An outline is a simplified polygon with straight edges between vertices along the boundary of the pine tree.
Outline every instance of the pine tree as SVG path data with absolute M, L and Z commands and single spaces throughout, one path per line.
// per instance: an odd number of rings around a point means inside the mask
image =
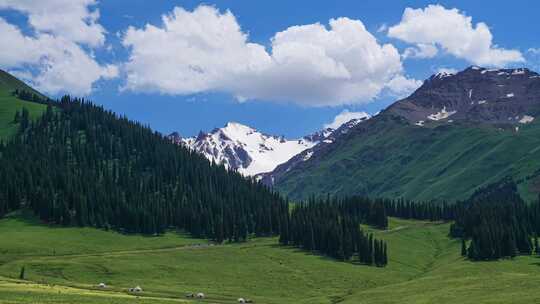
M 540 255 L 540 249 L 539 244 L 538 237 L 535 233 L 534 240 L 535 251 L 536 255 Z
M 467 249 L 465 239 L 462 238 L 461 241 L 461 255 L 465 257 L 466 255 L 467 257 Z
M 25 266 L 22 266 L 20 272 L 19 279 L 21 280 L 25 280 Z
M 508 237 L 507 248 L 510 257 L 513 258 L 517 255 L 517 250 L 516 243 L 513 232 L 510 232 L 510 236 Z
M 470 243 L 470 244 L 467 250 L 467 257 L 472 260 L 474 260 L 478 258 L 478 253 L 476 247 L 476 242 L 474 238 Z
M 13 122 L 17 124 L 21 121 L 20 120 L 21 115 L 19 111 L 17 109 L 14 116 L 14 118 Z
M 368 238 L 368 242 L 367 259 L 367 263 L 368 265 L 372 265 L 374 262 L 374 243 L 373 234 L 370 234 Z
M 384 241 L 383 254 L 383 264 L 385 267 L 388 263 L 387 247 L 387 243 L 385 242 Z

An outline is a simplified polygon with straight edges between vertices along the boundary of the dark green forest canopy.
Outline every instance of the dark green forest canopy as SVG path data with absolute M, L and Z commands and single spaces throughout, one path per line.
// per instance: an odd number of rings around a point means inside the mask
M 279 213 L 288 212 L 287 202 L 266 187 L 235 172 L 230 172 L 183 147 L 173 144 L 163 136 L 147 127 L 82 100 L 66 96 L 58 102 L 50 101 L 44 114 L 35 121 L 29 120 L 25 111 L 15 118 L 19 120 L 19 134 L 0 147 L 0 165 L 3 169 L 0 173 L 0 184 L 5 185 L 0 192 L 0 215 L 22 207 L 31 208 L 44 221 L 65 225 L 91 226 L 116 229 L 127 232 L 136 232 L 152 234 L 163 233 L 168 227 L 185 229 L 196 236 L 210 238 L 220 242 L 227 239 L 236 241 L 245 239 L 248 234 L 270 235 L 279 233 Z
M 529 255 L 534 251 L 539 252 L 539 248 L 533 244 L 532 239 L 537 237 L 540 232 L 540 202 L 526 204 L 518 193 L 516 183 L 510 179 L 506 178 L 497 183 L 491 184 L 478 190 L 466 201 L 457 203 L 455 223 L 451 227 L 450 234 L 455 237 L 460 237 L 464 240 L 470 238 L 470 243 L 467 248 L 465 241 L 462 242 L 462 254 L 473 260 L 490 260 L 508 257 L 513 257 L 519 254 Z
M 311 199 L 307 202 L 298 205 L 293 209 L 289 219 L 284 222 L 282 231 L 280 235 L 280 243 L 284 245 L 291 245 L 299 247 L 307 251 L 318 252 L 340 260 L 348 261 L 352 260 L 364 264 L 382 267 L 388 264 L 387 247 L 386 242 L 374 238 L 372 234 L 365 233 L 360 227 L 361 223 L 369 224 L 381 229 L 386 229 L 388 225 L 388 220 L 383 202 L 359 197 L 350 197 L 352 198 L 319 200 Z

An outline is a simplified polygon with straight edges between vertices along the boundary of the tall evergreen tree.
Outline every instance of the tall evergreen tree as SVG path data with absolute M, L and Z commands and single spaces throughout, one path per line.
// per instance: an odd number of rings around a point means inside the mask
M 20 271 L 19 278 L 21 280 L 25 280 L 25 266 L 22 266 Z
M 537 234 L 535 234 L 534 239 L 534 246 L 536 255 L 540 255 L 540 250 L 538 238 Z

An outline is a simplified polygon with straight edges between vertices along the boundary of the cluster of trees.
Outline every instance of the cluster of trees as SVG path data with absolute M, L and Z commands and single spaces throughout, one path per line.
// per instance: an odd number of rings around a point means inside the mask
M 447 221 L 455 219 L 456 209 L 456 205 L 445 202 L 415 202 L 401 198 L 396 200 L 384 199 L 382 201 L 386 209 L 386 213 L 390 216 L 408 219 L 413 219 L 435 221 Z
M 47 104 L 53 101 L 49 99 L 40 95 L 33 93 L 33 92 L 22 89 L 15 89 L 12 93 L 12 95 L 17 97 L 20 99 L 37 103 Z
M 30 116 L 29 111 L 25 108 L 24 107 L 20 113 L 17 109 L 13 121 L 14 122 L 12 123 L 19 124 L 19 126 L 20 130 L 24 130 L 29 127 L 30 121 Z
M 367 223 L 386 229 L 388 222 L 385 211 L 384 205 L 366 198 L 350 197 L 352 198 L 319 200 L 310 199 L 308 202 L 295 205 L 290 215 L 282 219 L 284 229 L 280 236 L 280 243 L 284 245 L 290 245 L 336 258 L 345 261 L 355 259 L 360 263 L 382 267 L 388 263 L 386 242 L 374 239 L 373 235 L 364 233 L 360 227 L 360 223 Z
M 0 146 L 0 216 L 12 210 L 25 207 L 31 209 L 44 221 L 64 225 L 90 226 L 115 229 L 125 232 L 159 234 L 170 228 L 185 229 L 197 237 L 204 237 L 218 241 L 244 241 L 250 234 L 263 235 L 278 235 L 281 231 L 280 220 L 288 215 L 288 203 L 277 194 L 261 184 L 230 171 L 183 147 L 173 144 L 165 137 L 140 124 L 118 116 L 86 101 L 65 96 L 59 101 L 50 101 L 44 114 L 33 122 L 25 110 L 14 118 L 20 125 L 19 134 Z
M 536 203 L 527 205 L 518 194 L 516 185 L 511 179 L 506 179 L 500 182 L 490 185 L 475 192 L 468 201 L 456 203 L 456 219 L 450 230 L 452 236 L 462 238 L 462 254 L 472 260 L 489 260 L 515 256 L 519 254 L 530 255 L 534 250 L 538 251 L 532 238 L 540 233 L 540 204 Z M 469 244 L 465 241 L 470 239 Z
M 388 226 L 388 217 L 385 205 L 382 201 L 377 199 L 375 200 L 365 197 L 357 196 L 350 196 L 352 197 L 334 198 L 327 197 L 324 203 L 337 207 L 342 213 L 347 214 L 356 218 L 361 222 L 375 227 L 379 229 L 386 229 Z M 308 203 L 317 203 L 317 201 L 313 198 L 308 201 Z

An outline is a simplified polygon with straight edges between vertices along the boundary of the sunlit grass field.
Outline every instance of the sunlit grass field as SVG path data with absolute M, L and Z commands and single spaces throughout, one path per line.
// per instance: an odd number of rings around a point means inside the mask
M 540 295 L 537 291 L 540 283 L 540 257 L 519 257 L 513 260 L 474 263 L 463 260 L 459 255 L 459 242 L 447 237 L 449 224 L 391 219 L 388 231 L 373 230 L 377 236 L 387 240 L 390 254 L 388 268 L 379 268 L 342 262 L 278 245 L 276 238 L 253 239 L 243 244 L 214 245 L 205 240 L 195 239 L 180 232 L 171 231 L 163 236 L 124 235 L 114 232 L 88 228 L 51 227 L 41 223 L 28 213 L 19 211 L 0 221 L 0 303 L 166 303 L 187 301 L 185 293 L 204 292 L 208 303 L 236 303 L 238 297 L 249 298 L 258 303 L 529 303 L 540 302 Z M 127 289 L 138 285 L 143 288 L 143 292 L 136 295 L 128 294 Z M 18 280 L 22 266 L 25 266 L 25 280 Z M 101 281 L 109 286 L 104 290 L 97 287 Z

